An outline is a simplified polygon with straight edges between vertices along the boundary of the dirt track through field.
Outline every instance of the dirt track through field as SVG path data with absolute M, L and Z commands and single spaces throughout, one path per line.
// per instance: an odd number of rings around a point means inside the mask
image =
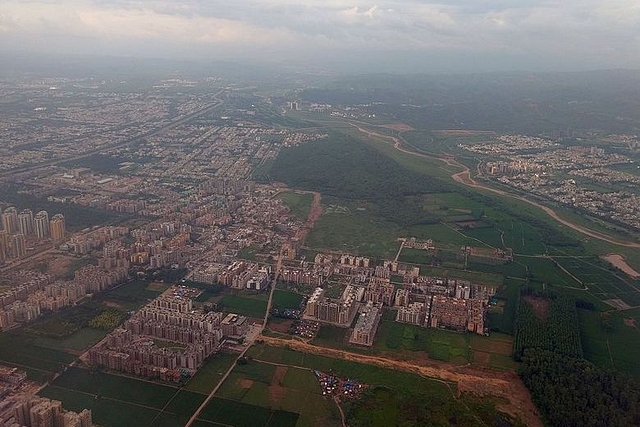
M 529 392 L 514 372 L 485 370 L 466 366 L 456 366 L 448 363 L 431 360 L 419 363 L 415 363 L 353 353 L 343 350 L 321 347 L 304 342 L 271 337 L 263 336 L 259 338 L 269 345 L 288 348 L 300 352 L 372 365 L 384 368 L 409 372 L 433 379 L 456 383 L 459 392 L 464 392 L 482 396 L 495 396 L 505 399 L 508 403 L 497 405 L 497 409 L 520 419 L 529 427 L 543 427 L 537 410 L 531 400 Z

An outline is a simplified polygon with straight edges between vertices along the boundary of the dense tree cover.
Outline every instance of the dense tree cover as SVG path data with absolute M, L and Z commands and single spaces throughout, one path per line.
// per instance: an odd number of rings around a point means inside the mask
M 546 305 L 546 309 L 539 311 L 547 311 L 546 318 L 542 318 L 541 314 L 536 312 L 530 302 L 526 298 L 522 297 L 519 302 L 515 328 L 516 328 L 514 343 L 514 356 L 518 361 L 526 349 L 535 348 L 553 351 L 573 357 L 582 357 L 582 351 L 577 311 L 574 299 L 565 295 L 558 295 L 551 293 L 546 293 L 541 295 L 535 295 L 541 305 Z
M 346 199 L 366 200 L 372 202 L 382 217 L 402 225 L 409 225 L 424 222 L 426 218 L 422 208 L 422 200 L 420 195 L 435 192 L 451 191 L 451 186 L 435 178 L 426 176 L 405 168 L 381 152 L 361 141 L 345 135 L 332 135 L 326 140 L 282 150 L 271 167 L 270 178 L 275 180 L 284 182 L 293 187 L 317 191 L 326 195 Z
M 88 322 L 88 326 L 95 329 L 108 330 L 114 329 L 116 327 L 122 322 L 124 317 L 123 313 L 117 310 L 113 309 L 109 309 L 104 311 L 100 314 L 96 316 Z
M 541 412 L 545 423 L 550 426 L 567 427 L 616 427 L 640 425 L 640 383 L 621 374 L 602 370 L 585 360 L 569 357 L 555 352 L 538 349 L 526 349 L 523 354 L 519 373 L 524 383 L 531 392 L 534 401 Z

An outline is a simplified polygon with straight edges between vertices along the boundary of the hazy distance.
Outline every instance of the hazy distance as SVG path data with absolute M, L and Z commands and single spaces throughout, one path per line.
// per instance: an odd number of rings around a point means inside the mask
M 595 69 L 640 68 L 640 2 L 633 0 L 568 0 L 560 2 L 544 0 L 473 0 L 429 2 L 406 0 L 343 1 L 337 0 L 247 0 L 243 2 L 211 0 L 159 0 L 147 1 L 117 0 L 81 0 L 41 1 L 3 0 L 0 12 L 0 55 L 63 54 L 83 54 L 212 62 L 219 61 L 266 64 L 333 72 L 456 73 L 521 70 L 544 71 L 577 71 Z

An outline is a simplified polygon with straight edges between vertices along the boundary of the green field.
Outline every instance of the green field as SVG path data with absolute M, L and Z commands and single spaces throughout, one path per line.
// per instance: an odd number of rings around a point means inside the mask
M 300 294 L 293 292 L 276 289 L 273 294 L 272 306 L 275 308 L 284 309 L 299 309 L 303 296 Z
M 471 356 L 469 343 L 470 335 L 422 327 L 403 323 L 395 322 L 395 311 L 388 310 L 384 314 L 378 329 L 374 348 L 387 353 L 398 353 L 403 356 L 410 352 L 426 352 L 430 358 L 447 361 L 458 364 L 468 364 L 471 360 Z
M 4 332 L 0 334 L 0 363 L 7 363 L 14 366 L 32 368 L 31 372 L 38 376 L 33 380 L 41 380 L 42 376 L 38 373 L 42 371 L 50 373 L 59 371 L 67 364 L 74 360 L 76 357 L 59 350 L 46 347 L 36 344 L 37 338 L 32 337 L 19 331 L 14 331 Z
M 308 217 L 313 199 L 313 194 L 308 193 L 286 192 L 281 192 L 278 196 L 287 206 L 290 210 L 290 214 L 296 219 L 304 222 Z
M 186 383 L 185 389 L 199 393 L 206 394 L 210 393 L 215 387 L 226 372 L 236 361 L 237 355 L 225 353 L 219 353 L 209 357 L 187 384 Z
M 255 345 L 248 352 L 255 359 L 325 371 L 331 371 L 341 376 L 353 379 L 369 386 L 372 393 L 379 388 L 390 391 L 397 399 L 383 399 L 377 404 L 371 401 L 372 396 L 366 393 L 363 400 L 344 404 L 348 425 L 394 425 L 392 424 L 376 424 L 377 420 L 387 420 L 384 415 L 388 410 L 391 415 L 397 413 L 397 408 L 415 402 L 426 405 L 419 413 L 418 421 L 411 422 L 404 418 L 407 414 L 403 413 L 396 419 L 397 425 L 451 425 L 451 420 L 455 418 L 458 425 L 474 426 L 491 425 L 493 417 L 500 416 L 492 405 L 487 413 L 472 412 L 466 402 L 473 397 L 463 394 L 458 400 L 454 399 L 455 385 L 406 373 L 353 362 L 297 352 L 283 348 L 278 348 L 262 345 Z M 294 380 L 287 378 L 288 370 L 283 383 L 286 386 Z M 295 384 L 300 384 L 301 380 L 296 377 Z M 375 413 L 383 417 L 371 416 Z M 309 381 L 313 378 L 307 375 Z
M 367 211 L 360 211 L 352 207 L 341 205 L 324 205 L 322 215 L 309 234 L 306 245 L 316 249 L 338 250 L 363 255 L 386 257 L 394 255 L 398 247 L 397 239 L 398 235 L 398 227 L 394 224 L 371 214 Z
M 267 301 L 264 299 L 257 299 L 235 295 L 230 295 L 229 294 L 222 296 L 218 302 L 219 311 L 230 312 L 256 318 L 263 318 L 265 314 L 267 306 Z

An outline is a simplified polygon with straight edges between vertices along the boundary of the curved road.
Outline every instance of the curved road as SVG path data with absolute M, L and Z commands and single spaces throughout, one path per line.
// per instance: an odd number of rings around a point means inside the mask
M 369 130 L 363 128 L 357 125 L 349 123 L 360 131 L 368 135 L 382 139 L 389 139 L 393 140 L 394 148 L 406 154 L 421 157 L 440 160 L 451 166 L 456 166 L 464 169 L 460 172 L 456 173 L 451 176 L 453 180 L 469 187 L 483 190 L 522 201 L 534 206 L 542 210 L 552 218 L 558 222 L 570 228 L 583 234 L 615 245 L 632 248 L 640 248 L 640 243 L 625 241 L 620 241 L 600 232 L 592 230 L 562 218 L 552 209 L 535 201 L 481 184 L 471 178 L 470 171 L 465 165 L 461 164 L 451 157 L 439 157 L 413 151 L 404 147 L 400 139 L 396 137 L 382 134 Z

